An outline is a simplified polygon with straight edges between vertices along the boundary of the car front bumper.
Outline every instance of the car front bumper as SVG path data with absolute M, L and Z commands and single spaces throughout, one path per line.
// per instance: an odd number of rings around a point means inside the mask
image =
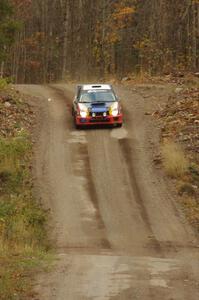
M 107 117 L 99 116 L 94 117 L 88 116 L 90 117 L 83 118 L 80 116 L 76 116 L 75 121 L 76 125 L 81 126 L 100 125 L 113 125 L 122 124 L 123 122 L 123 116 L 124 115 L 120 114 L 116 116 L 105 116 Z

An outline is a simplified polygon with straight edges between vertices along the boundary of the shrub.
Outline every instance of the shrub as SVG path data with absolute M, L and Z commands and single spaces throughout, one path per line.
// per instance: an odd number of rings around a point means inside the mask
M 197 193 L 196 192 L 193 186 L 189 183 L 182 183 L 179 187 L 179 195 L 181 195 L 185 194 L 189 196 L 193 196 Z
M 2 90 L 6 88 L 8 84 L 6 79 L 2 78 L 0 78 L 0 90 Z

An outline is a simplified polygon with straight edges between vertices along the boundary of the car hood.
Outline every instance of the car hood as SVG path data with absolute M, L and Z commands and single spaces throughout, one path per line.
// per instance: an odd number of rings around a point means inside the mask
M 90 111 L 95 112 L 99 112 L 108 111 L 109 109 L 115 102 L 95 102 L 93 103 L 83 103 L 89 110 Z

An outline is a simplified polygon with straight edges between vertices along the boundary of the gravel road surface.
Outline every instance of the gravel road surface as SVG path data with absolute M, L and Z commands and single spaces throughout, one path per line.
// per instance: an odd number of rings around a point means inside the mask
M 35 155 L 35 170 L 37 190 L 45 206 L 51 210 L 52 220 L 52 236 L 58 256 L 55 268 L 49 273 L 39 276 L 37 285 L 38 299 L 45 300 L 121 300 L 125 299 L 134 300 L 199 300 L 199 243 L 193 231 L 184 218 L 176 204 L 175 197 L 165 180 L 160 170 L 156 168 L 153 162 L 154 150 L 158 144 L 159 132 L 157 125 L 147 113 L 157 109 L 161 101 L 166 101 L 171 88 L 163 86 L 137 86 L 133 89 L 117 88 L 118 93 L 124 103 L 125 123 L 123 127 L 117 129 L 105 128 L 82 130 L 74 130 L 71 113 L 71 106 L 74 88 L 63 84 L 49 86 L 25 85 L 18 86 L 19 90 L 26 94 L 37 97 L 36 104 L 40 108 L 40 112 Z

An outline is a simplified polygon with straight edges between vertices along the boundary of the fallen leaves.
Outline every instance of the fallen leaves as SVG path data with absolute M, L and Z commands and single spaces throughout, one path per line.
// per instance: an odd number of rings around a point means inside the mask
M 186 215 L 190 222 L 199 230 L 199 88 L 195 87 L 188 88 L 178 87 L 170 98 L 165 108 L 159 109 L 152 115 L 160 120 L 162 130 L 161 135 L 163 141 L 172 141 L 181 146 L 189 162 L 188 168 L 181 180 L 176 181 L 178 193 L 181 197 L 181 201 Z
M 34 114 L 32 108 L 26 103 L 25 98 L 24 98 L 15 91 L 13 90 L 9 90 L 6 92 L 1 92 L 0 90 L 0 136 L 5 137 L 11 137 L 16 136 L 19 132 L 25 128 L 25 129 L 29 130 L 33 126 L 34 120 Z
M 168 103 L 164 109 L 157 112 L 154 115 L 161 119 L 163 121 L 162 132 L 162 138 L 170 138 L 178 142 L 183 145 L 183 147 L 188 153 L 189 159 L 193 157 L 199 161 L 199 114 L 199 88 L 190 88 L 180 92 L 171 97 L 170 98 Z

